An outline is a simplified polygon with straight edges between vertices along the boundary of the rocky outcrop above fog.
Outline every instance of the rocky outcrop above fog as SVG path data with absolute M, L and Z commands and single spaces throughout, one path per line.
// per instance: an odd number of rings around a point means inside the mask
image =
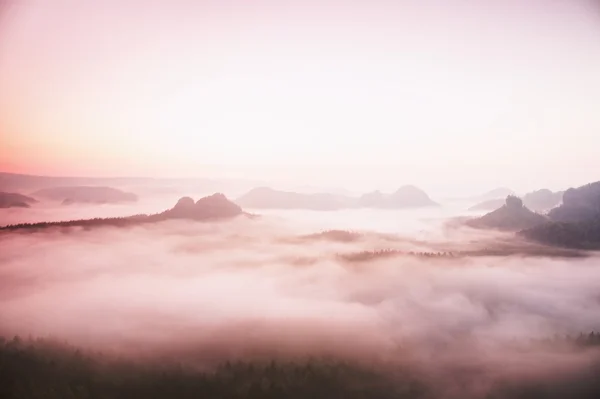
M 376 208 L 394 209 L 411 208 L 433 206 L 437 206 L 438 204 L 432 200 L 424 191 L 412 185 L 407 185 L 401 187 L 392 194 L 384 194 L 378 191 L 368 193 L 359 198 L 358 202 L 359 206 L 365 207 Z
M 479 218 L 469 220 L 467 223 L 470 227 L 486 229 L 493 229 L 505 231 L 517 231 L 537 226 L 545 223 L 549 220 L 544 216 L 533 212 L 523 205 L 523 201 L 519 198 L 515 196 L 508 196 L 503 206 Z
M 182 197 L 173 208 L 163 213 L 164 217 L 168 219 L 182 219 L 203 220 L 229 218 L 237 216 L 243 213 L 242 208 L 236 204 L 228 200 L 224 194 L 217 193 L 210 196 L 204 197 L 195 202 L 191 197 Z
M 562 202 L 563 192 L 553 192 L 547 189 L 541 189 L 526 194 L 522 197 L 523 203 L 527 208 L 536 212 L 545 212 L 557 206 Z M 491 211 L 499 208 L 503 206 L 505 202 L 505 199 L 489 199 L 491 200 L 484 201 L 468 209 L 471 211 Z

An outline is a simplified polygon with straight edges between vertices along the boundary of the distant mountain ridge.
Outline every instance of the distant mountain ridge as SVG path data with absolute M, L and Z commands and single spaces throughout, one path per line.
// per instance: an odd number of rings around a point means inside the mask
M 100 218 L 54 222 L 28 223 L 0 227 L 0 230 L 33 229 L 37 229 L 53 227 L 78 227 L 89 228 L 105 226 L 125 227 L 142 224 L 153 223 L 177 219 L 182 219 L 198 221 L 215 221 L 233 218 L 242 215 L 252 216 L 243 211 L 241 207 L 230 201 L 222 193 L 217 193 L 210 196 L 204 197 L 195 202 L 192 198 L 188 197 L 181 198 L 174 207 L 163 212 L 150 215 L 135 215 L 127 217 L 104 218 Z
M 350 205 L 351 199 L 345 196 L 326 193 L 307 194 L 288 191 L 283 191 L 277 190 L 267 187 L 259 187 L 251 190 L 247 193 L 236 199 L 235 202 L 243 207 L 259 209 L 297 209 L 320 210 L 335 210 L 344 208 Z
M 64 204 L 79 203 L 94 203 L 99 204 L 110 203 L 133 202 L 137 201 L 137 196 L 132 193 L 125 192 L 121 190 L 109 187 L 99 186 L 67 186 L 63 187 L 55 187 L 38 190 L 32 194 L 37 197 L 55 201 L 59 201 Z
M 31 197 L 16 193 L 0 192 L 0 208 L 11 208 L 15 207 L 22 208 L 29 208 L 31 204 L 39 202 L 37 200 Z
M 504 198 L 498 198 L 496 199 L 492 199 L 486 200 L 475 205 L 470 207 L 468 210 L 471 211 L 492 211 L 497 209 L 501 207 L 505 204 L 506 199 Z
M 496 200 L 500 199 L 504 200 L 507 196 L 514 195 L 515 195 L 515 191 L 509 188 L 505 187 L 500 187 L 495 189 L 494 189 L 487 192 L 481 195 L 479 198 L 481 201 Z
M 395 209 L 434 206 L 438 205 L 422 190 L 412 185 L 408 185 L 399 188 L 395 193 L 385 194 L 378 191 L 367 193 L 358 198 L 349 196 L 324 193 L 307 194 L 288 191 L 277 190 L 267 187 L 258 187 L 239 197 L 235 202 L 244 207 L 260 209 L 292 209 L 323 210 L 323 211 L 365 207 L 372 208 Z
M 387 195 L 377 191 L 365 194 L 358 199 L 359 206 L 378 208 L 409 208 L 433 206 L 438 206 L 439 204 L 435 202 L 421 189 L 413 185 L 406 185 L 401 187 L 393 193 Z
M 199 193 L 222 192 L 243 192 L 253 187 L 263 184 L 261 181 L 245 179 L 210 177 L 186 178 L 119 177 L 87 177 L 65 176 L 47 176 L 0 172 L 0 191 L 28 193 L 43 189 L 59 187 L 90 186 L 99 186 L 112 187 L 141 194 L 141 192 L 159 192 L 166 189 L 171 193 Z

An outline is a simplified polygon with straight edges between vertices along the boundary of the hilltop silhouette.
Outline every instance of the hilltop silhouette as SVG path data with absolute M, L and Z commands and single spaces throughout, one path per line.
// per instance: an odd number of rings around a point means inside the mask
M 503 206 L 481 217 L 467 221 L 467 225 L 475 228 L 494 229 L 505 231 L 517 231 L 533 227 L 545 223 L 548 219 L 544 216 L 533 212 L 523 205 L 523 201 L 517 197 L 511 195 L 507 197 Z
M 195 202 L 189 197 L 181 198 L 174 207 L 163 212 L 155 214 L 149 215 L 142 214 L 125 217 L 105 218 L 100 218 L 54 222 L 29 223 L 5 226 L 0 228 L 0 230 L 33 229 L 38 229 L 52 227 L 79 227 L 90 228 L 104 226 L 124 227 L 142 224 L 159 222 L 168 220 L 181 219 L 200 221 L 214 221 L 232 218 L 244 214 L 250 216 L 244 212 L 239 206 L 228 200 L 221 192 L 210 196 L 204 197 Z
M 23 208 L 29 208 L 31 204 L 38 202 L 36 199 L 21 194 L 15 193 L 0 192 L 0 208 L 10 208 L 14 207 Z
M 137 195 L 109 187 L 95 186 L 70 186 L 68 187 L 56 187 L 43 189 L 36 191 L 33 195 L 37 197 L 55 201 L 59 201 L 66 205 L 74 203 L 91 203 L 100 204 L 111 203 L 134 202 L 138 200 Z
M 377 207 L 384 203 L 386 199 L 386 195 L 384 195 L 381 191 L 378 190 L 371 192 L 362 195 L 358 200 L 358 205 L 361 207 Z
M 557 247 L 576 249 L 600 249 L 600 182 L 595 182 L 576 188 L 571 188 L 564 192 L 558 192 L 554 193 L 549 190 L 540 190 L 530 193 L 524 197 L 540 206 L 551 206 L 558 201 L 562 200 L 562 204 L 551 209 L 546 217 L 531 211 L 524 205 L 524 201 L 514 196 L 507 197 L 506 202 L 502 207 L 479 218 L 469 220 L 465 223 L 470 227 L 514 231 L 520 236 L 539 243 Z
M 522 198 L 524 205 L 531 210 L 538 212 L 545 212 L 557 206 L 562 202 L 563 192 L 553 192 L 547 189 L 541 189 L 525 194 Z M 499 208 L 503 206 L 505 202 L 504 198 L 500 199 L 490 199 L 479 203 L 468 209 L 471 211 L 481 211 L 479 210 L 491 211 Z
M 247 208 L 266 209 L 297 209 L 320 210 L 335 210 L 345 208 L 351 206 L 352 200 L 350 197 L 326 193 L 307 194 L 294 192 L 276 190 L 268 187 L 258 187 L 239 197 L 235 202 L 240 205 Z
M 236 203 L 248 208 L 267 209 L 294 209 L 321 210 L 325 211 L 361 207 L 390 209 L 411 208 L 438 205 L 422 190 L 414 186 L 404 186 L 391 194 L 384 194 L 378 191 L 365 194 L 358 198 L 354 198 L 349 196 L 326 193 L 305 194 L 301 193 L 276 190 L 268 187 L 260 187 L 254 189 L 237 199 Z
M 387 195 L 377 191 L 366 194 L 359 198 L 358 202 L 359 206 L 375 208 L 393 208 L 397 209 L 404 208 L 411 208 L 431 206 L 437 206 L 438 204 L 432 200 L 424 191 L 417 187 L 412 185 L 406 185 L 401 187 L 393 193 Z
M 228 200 L 224 194 L 217 193 L 210 196 L 204 197 L 195 202 L 192 198 L 188 197 L 181 198 L 172 209 L 166 211 L 161 214 L 167 219 L 182 219 L 203 220 L 235 217 L 243 213 L 242 208 L 238 205 Z

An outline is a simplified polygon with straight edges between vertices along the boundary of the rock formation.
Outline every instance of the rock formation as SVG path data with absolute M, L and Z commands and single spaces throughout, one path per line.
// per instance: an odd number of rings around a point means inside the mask
M 523 201 L 519 198 L 511 195 L 506 198 L 504 206 L 479 218 L 469 220 L 466 224 L 472 227 L 477 228 L 494 229 L 506 231 L 517 231 L 543 224 L 549 220 L 544 216 L 533 212 L 523 205 Z

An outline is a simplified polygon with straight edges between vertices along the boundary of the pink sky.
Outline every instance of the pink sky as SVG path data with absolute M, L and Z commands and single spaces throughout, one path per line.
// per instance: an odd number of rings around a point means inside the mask
M 222 175 L 279 180 L 293 179 L 307 183 L 391 187 L 403 183 L 456 187 L 508 185 L 516 189 L 557 188 L 598 180 L 600 131 L 600 6 L 588 0 L 408 1 L 282 1 L 0 0 L 0 125 L 0 170 L 39 174 L 117 176 L 193 176 Z

